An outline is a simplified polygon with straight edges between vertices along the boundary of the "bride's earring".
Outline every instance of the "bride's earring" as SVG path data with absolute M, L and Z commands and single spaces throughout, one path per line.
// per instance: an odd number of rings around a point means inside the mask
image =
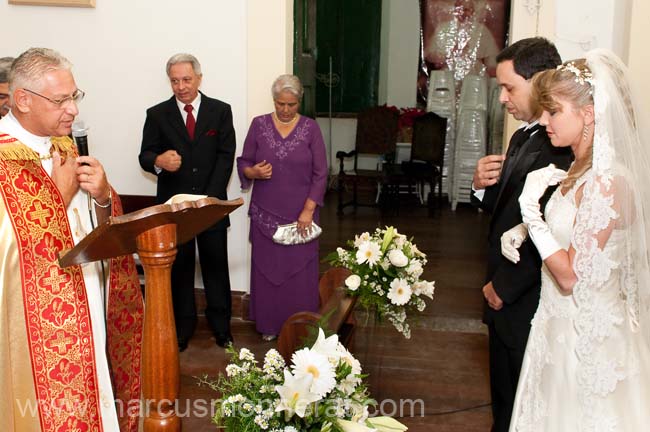
M 587 141 L 586 140 L 588 139 L 589 129 L 587 125 L 584 125 L 583 130 L 583 134 L 582 132 L 583 138 L 583 140 Z

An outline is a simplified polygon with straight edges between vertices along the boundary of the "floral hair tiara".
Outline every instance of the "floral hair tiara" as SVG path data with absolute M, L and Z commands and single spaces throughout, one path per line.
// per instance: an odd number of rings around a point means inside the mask
M 568 63 L 557 66 L 557 70 L 562 71 L 567 71 L 573 73 L 575 76 L 575 82 L 584 85 L 587 83 L 593 87 L 593 75 L 591 71 L 587 69 L 580 69 L 576 66 L 574 62 L 568 62 Z

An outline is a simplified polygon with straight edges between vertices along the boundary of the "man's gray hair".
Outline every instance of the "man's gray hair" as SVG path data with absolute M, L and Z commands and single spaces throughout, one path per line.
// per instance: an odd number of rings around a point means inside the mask
M 0 58 L 0 83 L 8 83 L 9 79 L 9 73 L 11 66 L 12 62 L 14 61 L 14 57 L 4 57 Z
M 282 92 L 287 91 L 289 92 L 298 98 L 298 100 L 302 100 L 303 95 L 304 91 L 300 80 L 297 76 L 289 74 L 283 74 L 276 78 L 271 87 L 272 95 L 274 100 L 278 98 Z
M 55 50 L 44 48 L 30 48 L 13 61 L 9 75 L 9 88 L 11 93 L 18 88 L 27 88 L 31 90 L 38 91 L 42 89 L 43 84 L 41 80 L 44 75 L 49 72 L 59 70 L 71 70 L 72 65 L 68 60 Z
M 172 56 L 168 61 L 166 67 L 166 72 L 169 77 L 171 67 L 176 64 L 183 63 L 190 63 L 196 75 L 201 75 L 201 66 L 197 58 L 191 54 L 185 53 L 179 53 Z

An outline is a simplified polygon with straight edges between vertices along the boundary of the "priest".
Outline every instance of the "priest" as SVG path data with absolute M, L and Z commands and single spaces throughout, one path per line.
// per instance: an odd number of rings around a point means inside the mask
M 79 156 L 69 134 L 84 92 L 77 87 L 68 60 L 52 49 L 32 48 L 23 53 L 13 62 L 9 75 L 9 89 L 13 109 L 0 121 L 0 392 L 0 416 L 5 431 L 135 431 L 138 427 L 138 409 L 140 398 L 140 370 L 143 306 L 139 284 L 132 257 L 127 256 L 61 269 L 57 260 L 59 251 L 73 247 L 99 223 L 121 212 L 121 205 L 99 161 L 89 156 Z

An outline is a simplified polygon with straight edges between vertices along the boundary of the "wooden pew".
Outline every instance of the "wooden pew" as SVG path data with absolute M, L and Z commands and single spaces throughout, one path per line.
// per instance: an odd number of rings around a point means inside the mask
M 320 307 L 318 313 L 310 312 L 298 312 L 289 317 L 283 326 L 278 338 L 278 350 L 285 360 L 289 361 L 294 351 L 303 345 L 303 340 L 308 334 L 308 326 L 313 326 L 324 316 L 332 311 L 326 324 L 328 330 L 339 335 L 339 340 L 345 347 L 350 347 L 353 341 L 355 322 L 352 312 L 356 301 L 356 297 L 350 297 L 345 293 L 344 281 L 352 273 L 347 269 L 337 267 L 329 269 L 320 279 L 319 286 Z

